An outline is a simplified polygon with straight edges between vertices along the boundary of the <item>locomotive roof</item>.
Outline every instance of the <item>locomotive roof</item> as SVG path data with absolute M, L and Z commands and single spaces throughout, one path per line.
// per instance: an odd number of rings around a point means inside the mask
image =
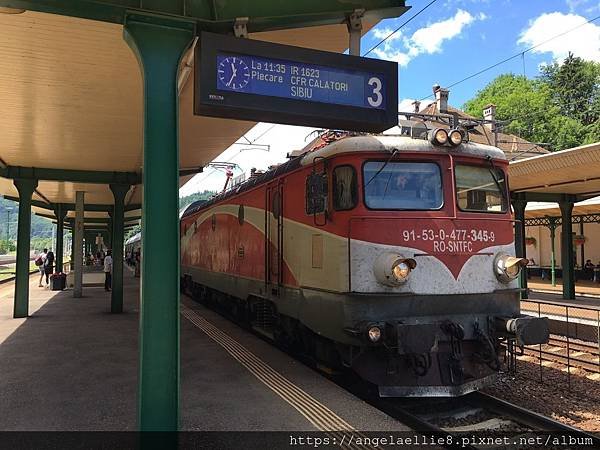
M 302 165 L 307 165 L 312 164 L 315 157 L 322 157 L 327 158 L 341 153 L 373 151 L 379 151 L 390 153 L 394 151 L 400 152 L 427 152 L 448 153 L 458 155 L 467 155 L 479 157 L 490 157 L 495 159 L 506 160 L 504 152 L 497 147 L 470 142 L 461 144 L 456 147 L 451 147 L 434 145 L 427 140 L 421 139 L 415 139 L 407 136 L 387 135 L 367 135 L 363 136 L 346 137 L 333 142 L 316 150 L 306 153 L 302 157 Z
M 400 152 L 432 152 L 483 157 L 489 157 L 501 160 L 506 160 L 506 154 L 496 147 L 475 143 L 463 143 L 455 147 L 438 146 L 431 144 L 428 140 L 416 139 L 407 136 L 385 135 L 367 135 L 361 136 L 344 137 L 317 149 L 302 154 L 260 175 L 254 177 L 226 192 L 217 195 L 209 200 L 200 200 L 190 204 L 179 217 L 184 218 L 211 205 L 237 194 L 251 189 L 285 173 L 290 172 L 302 166 L 312 165 L 315 157 L 327 158 L 339 154 L 357 152 L 381 152 L 388 155 L 395 151 Z

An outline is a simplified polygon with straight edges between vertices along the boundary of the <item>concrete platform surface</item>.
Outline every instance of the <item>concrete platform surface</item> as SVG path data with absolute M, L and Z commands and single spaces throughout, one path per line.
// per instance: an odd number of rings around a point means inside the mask
M 125 271 L 125 313 L 110 314 L 110 294 L 99 288 L 84 288 L 84 298 L 74 299 L 71 291 L 54 292 L 37 287 L 37 279 L 31 278 L 30 318 L 12 319 L 12 285 L 0 286 L 0 430 L 136 430 L 138 351 L 138 306 L 139 280 Z M 319 430 L 404 431 L 406 427 L 358 399 L 271 345 L 194 302 L 184 298 L 181 319 L 181 429 L 186 430 L 213 431 L 314 431 Z

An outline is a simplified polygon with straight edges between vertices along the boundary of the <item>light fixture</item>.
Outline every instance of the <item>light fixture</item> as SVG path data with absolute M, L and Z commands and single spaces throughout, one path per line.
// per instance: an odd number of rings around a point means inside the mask
M 411 271 L 417 266 L 416 261 L 411 258 L 406 258 L 401 255 L 390 253 L 384 253 L 377 258 L 374 265 L 374 273 L 378 282 L 382 284 L 395 287 L 404 284 L 407 280 Z
M 439 128 L 437 128 L 432 131 L 429 139 L 431 143 L 439 145 L 445 145 L 448 141 L 448 133 L 445 129 Z
M 449 132 L 449 141 L 451 145 L 456 146 L 460 145 L 462 143 L 463 137 L 462 133 L 459 130 L 455 129 Z
M 377 326 L 370 326 L 368 330 L 368 336 L 370 341 L 374 343 L 378 342 L 381 338 L 382 332 L 381 334 L 381 329 Z
M 529 261 L 525 258 L 521 258 L 510 256 L 503 253 L 499 253 L 494 260 L 494 272 L 499 281 L 504 283 L 508 283 L 513 280 L 516 279 L 520 272 L 521 268 L 526 266 Z

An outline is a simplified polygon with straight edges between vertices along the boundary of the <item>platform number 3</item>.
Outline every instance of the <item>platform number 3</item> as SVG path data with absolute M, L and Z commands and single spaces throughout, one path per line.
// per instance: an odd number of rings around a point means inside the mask
M 368 85 L 373 87 L 372 90 L 372 95 L 367 98 L 369 105 L 373 107 L 377 107 L 381 106 L 383 99 L 382 92 L 381 94 L 382 83 L 380 79 L 376 77 L 371 77 L 368 81 Z

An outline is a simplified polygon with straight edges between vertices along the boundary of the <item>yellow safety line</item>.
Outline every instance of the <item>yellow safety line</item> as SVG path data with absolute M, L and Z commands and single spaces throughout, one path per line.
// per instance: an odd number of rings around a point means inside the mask
M 222 347 L 236 360 L 241 364 L 259 380 L 295 409 L 319 430 L 335 436 L 340 442 L 344 436 L 339 431 L 357 432 L 353 427 L 324 405 L 294 384 L 228 335 L 217 328 L 192 309 L 182 304 L 180 313 Z M 347 448 L 365 448 L 351 444 Z

